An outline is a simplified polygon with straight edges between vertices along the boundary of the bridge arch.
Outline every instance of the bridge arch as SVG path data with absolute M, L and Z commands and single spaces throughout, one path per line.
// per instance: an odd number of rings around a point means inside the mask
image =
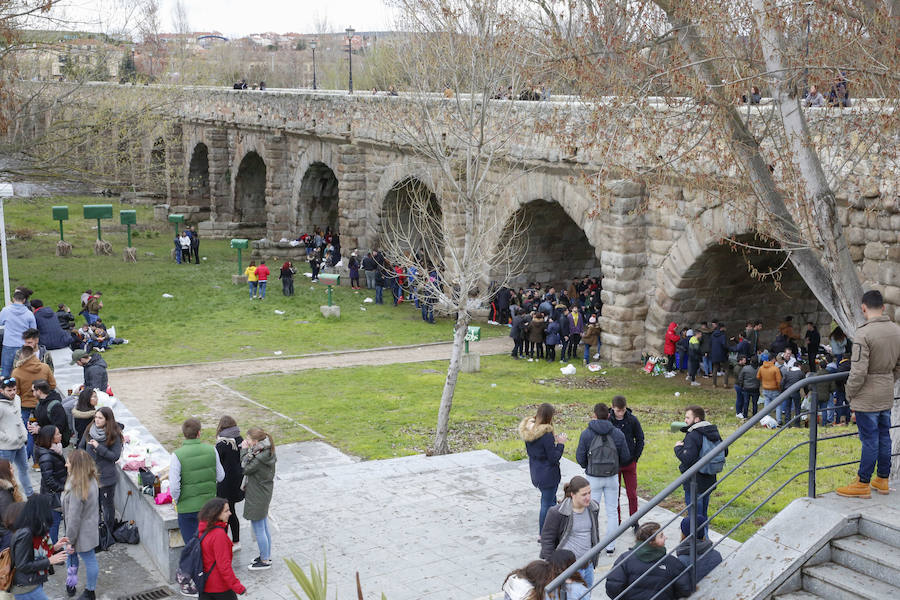
M 193 148 L 191 155 L 188 171 L 188 197 L 193 204 L 202 208 L 210 207 L 210 185 L 209 162 L 209 150 L 206 144 L 202 142 L 198 142 Z
M 266 164 L 260 155 L 255 151 L 251 150 L 244 155 L 240 163 L 235 177 L 234 194 L 235 221 L 248 225 L 252 224 L 265 226 L 267 220 L 266 207 L 266 192 L 267 170 Z
M 296 200 L 296 223 L 297 231 L 301 233 L 311 233 L 316 226 L 325 231 L 328 227 L 333 231 L 340 231 L 339 222 L 339 184 L 336 176 L 331 167 L 320 161 L 315 161 L 308 165 L 301 180 Z
M 756 250 L 741 245 L 778 249 L 778 245 L 761 238 L 752 231 L 740 230 L 727 233 L 738 245 L 724 241 L 699 224 L 688 227 L 683 236 L 676 240 L 657 271 L 656 285 L 650 303 L 645 323 L 647 350 L 661 352 L 666 328 L 671 321 L 691 328 L 704 320 L 718 319 L 725 324 L 730 337 L 740 332 L 747 320 L 762 320 L 764 329 L 760 336 L 761 342 L 770 343 L 776 334 L 777 325 L 788 315 L 793 315 L 795 331 L 802 332 L 806 321 L 814 321 L 823 331 L 832 319 L 821 306 L 797 271 L 781 252 Z M 753 276 L 750 266 L 760 273 L 778 270 L 777 280 Z
M 443 210 L 439 198 L 427 184 L 414 177 L 408 177 L 395 183 L 383 197 L 380 213 L 380 234 L 378 238 L 378 247 L 401 252 L 423 252 L 427 261 L 431 263 L 442 262 L 445 243 Z

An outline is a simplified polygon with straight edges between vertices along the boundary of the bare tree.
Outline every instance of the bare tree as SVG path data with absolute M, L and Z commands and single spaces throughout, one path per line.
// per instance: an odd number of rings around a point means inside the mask
M 505 220 L 502 201 L 512 179 L 527 171 L 522 158 L 514 153 L 514 143 L 526 138 L 533 127 L 512 105 L 496 96 L 498 88 L 520 90 L 524 83 L 524 67 L 517 44 L 521 34 L 511 0 L 397 0 L 400 30 L 412 32 L 403 52 L 398 53 L 398 78 L 411 84 L 402 102 L 383 102 L 403 148 L 415 157 L 408 167 L 418 174 L 413 181 L 404 182 L 394 191 L 398 196 L 396 209 L 385 208 L 383 242 L 392 260 L 418 271 L 423 295 L 449 314 L 455 315 L 453 348 L 442 392 L 433 451 L 440 454 L 449 452 L 448 434 L 450 415 L 466 335 L 474 307 L 483 305 L 490 295 L 489 276 L 498 287 L 518 272 L 522 258 L 519 228 Z
M 172 20 L 175 32 L 178 36 L 176 43 L 176 53 L 179 81 L 186 82 L 186 73 L 189 55 L 189 37 L 192 31 L 189 21 L 185 4 L 183 0 L 176 0 L 172 10 Z

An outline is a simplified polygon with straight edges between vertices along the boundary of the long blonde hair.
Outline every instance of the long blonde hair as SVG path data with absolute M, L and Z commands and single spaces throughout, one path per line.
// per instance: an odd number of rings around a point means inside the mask
M 94 460 L 84 450 L 76 449 L 70 455 L 68 459 L 68 477 L 66 483 L 66 490 L 70 493 L 74 493 L 84 501 L 88 498 L 92 485 L 96 485 L 98 480 L 98 474 Z

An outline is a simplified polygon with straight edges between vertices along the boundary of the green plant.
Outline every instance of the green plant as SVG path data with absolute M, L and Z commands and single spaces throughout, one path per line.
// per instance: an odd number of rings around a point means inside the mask
M 284 559 L 292 575 L 298 584 L 308 600 L 326 600 L 327 588 L 327 559 L 323 564 L 321 572 L 314 564 L 310 564 L 309 576 L 293 559 Z M 298 600 L 302 600 L 302 598 L 292 587 L 290 590 Z

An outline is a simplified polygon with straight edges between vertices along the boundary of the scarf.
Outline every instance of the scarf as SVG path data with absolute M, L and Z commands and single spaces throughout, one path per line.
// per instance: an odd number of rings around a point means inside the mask
M 226 442 L 234 451 L 238 451 L 238 449 L 235 438 L 240 436 L 239 427 L 236 426 L 223 429 L 216 438 L 215 445 L 222 441 Z
M 635 550 L 636 557 L 643 562 L 653 564 L 655 563 L 666 554 L 666 550 L 664 547 L 654 546 L 648 543 Z
M 95 440 L 99 443 L 104 444 L 106 443 L 106 431 L 98 428 L 95 423 L 92 423 L 89 432 L 90 437 Z
M 270 451 L 271 445 L 268 438 L 265 438 L 258 442 L 253 446 L 249 448 L 247 453 L 242 460 L 241 463 L 242 468 L 244 468 L 256 457 L 264 451 Z M 241 486 L 241 490 L 246 490 L 248 480 L 248 476 L 245 474 L 242 479 Z

